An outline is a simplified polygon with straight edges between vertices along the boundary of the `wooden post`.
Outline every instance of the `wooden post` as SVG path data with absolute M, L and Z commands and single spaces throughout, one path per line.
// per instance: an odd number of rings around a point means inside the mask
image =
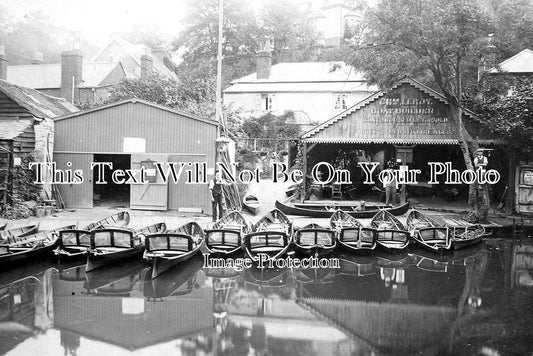
M 307 181 L 306 183 L 307 177 L 307 144 L 304 140 L 303 143 L 303 152 L 302 156 L 303 160 L 303 191 L 301 195 L 301 200 L 302 204 L 305 199 L 305 197 L 307 189 Z
M 516 152 L 513 148 L 509 148 L 509 154 L 508 177 L 508 185 L 507 196 L 505 202 L 505 215 L 513 215 L 515 196 L 516 164 Z

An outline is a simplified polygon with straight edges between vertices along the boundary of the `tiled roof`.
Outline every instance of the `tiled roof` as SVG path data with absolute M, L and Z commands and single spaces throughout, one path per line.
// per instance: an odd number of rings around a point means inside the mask
M 9 83 L 4 80 L 0 80 L 0 91 L 3 93 L 20 106 L 24 108 L 31 114 L 37 118 L 53 118 L 69 114 L 80 110 L 64 99 L 49 96 L 34 89 L 27 88 Z
M 533 73 L 533 51 L 529 49 L 524 49 L 524 50 L 502 62 L 497 66 L 500 68 L 492 68 L 488 73 L 497 73 L 501 72 L 514 73 Z
M 55 63 L 53 64 L 23 65 L 7 66 L 7 81 L 14 84 L 30 88 L 39 89 L 61 88 L 61 63 Z M 93 62 L 89 63 L 83 63 L 82 76 L 83 81 L 79 87 L 98 87 L 102 82 L 117 66 L 121 66 L 119 62 L 109 63 L 98 63 Z
M 14 119 L 10 118 L 6 119 L 4 118 L 0 118 L 0 139 L 11 140 L 18 136 L 25 131 L 27 127 L 32 125 L 32 120 L 26 119 Z

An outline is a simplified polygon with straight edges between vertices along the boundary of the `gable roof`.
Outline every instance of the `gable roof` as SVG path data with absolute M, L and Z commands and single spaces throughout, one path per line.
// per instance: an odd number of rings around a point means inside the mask
M 524 50 L 502 62 L 496 67 L 489 70 L 489 73 L 498 73 L 502 72 L 513 73 L 533 73 L 533 51 L 529 49 L 524 49 Z
M 402 85 L 407 83 L 427 94 L 431 97 L 447 105 L 448 103 L 444 95 L 430 88 L 414 79 L 409 77 L 406 77 L 396 82 L 391 88 L 385 90 L 381 90 L 371 95 L 330 119 L 318 125 L 302 135 L 301 138 L 304 139 L 312 137 L 315 134 L 340 121 L 356 111 L 380 98 L 392 90 L 397 88 Z M 473 118 L 476 116 L 473 113 L 467 109 L 463 109 L 463 113 Z
M 137 103 L 150 106 L 158 109 L 163 110 L 182 116 L 209 124 L 214 125 L 218 125 L 217 121 L 211 120 L 207 120 L 197 117 L 190 113 L 177 109 L 155 103 L 141 99 L 135 98 L 127 99 L 113 103 L 92 108 L 85 110 L 67 114 L 63 116 L 55 118 L 54 121 L 58 121 L 77 117 L 85 114 L 118 106 L 130 103 L 134 104 Z
M 53 64 L 21 65 L 7 66 L 7 81 L 14 84 L 30 88 L 39 89 L 61 88 L 61 63 L 55 63 Z M 100 86 L 103 81 L 115 68 L 120 67 L 125 76 L 125 72 L 120 62 L 101 63 L 92 62 L 88 63 L 83 63 L 82 74 L 83 81 L 78 87 L 92 88 Z
M 105 62 L 105 58 L 101 58 L 108 48 L 114 43 L 115 43 L 124 50 L 125 54 L 129 55 L 133 60 L 140 68 L 141 64 L 141 59 L 142 55 L 151 53 L 151 48 L 146 45 L 142 44 L 134 44 L 120 37 L 121 36 L 114 35 L 99 51 L 93 58 L 93 62 Z M 172 71 L 156 56 L 152 56 L 153 62 L 153 68 L 161 74 L 165 76 L 173 79 L 177 79 L 176 74 Z
M 79 111 L 79 109 L 62 98 L 51 97 L 36 90 L 19 86 L 9 83 L 4 80 L 0 80 L 0 91 L 2 92 L 21 107 L 25 109 L 36 118 L 53 118 Z

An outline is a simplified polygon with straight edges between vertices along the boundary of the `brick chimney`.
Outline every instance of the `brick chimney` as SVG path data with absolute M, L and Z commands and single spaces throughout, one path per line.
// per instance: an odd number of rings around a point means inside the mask
M 65 51 L 61 53 L 61 96 L 73 104 L 76 99 L 79 99 L 79 91 L 77 88 L 82 81 L 82 75 L 83 57 L 81 51 L 78 49 L 74 49 L 69 51 Z
M 270 39 L 267 39 L 264 44 L 263 48 L 259 51 L 256 60 L 256 71 L 257 79 L 269 79 L 271 72 L 271 65 L 272 59 Z
M 157 58 L 163 63 L 164 63 L 164 61 L 165 57 L 169 57 L 169 54 L 167 50 L 162 46 L 158 46 L 156 47 L 151 49 L 151 52 L 153 56 Z
M 153 59 L 150 55 L 146 55 L 146 54 L 141 56 L 141 79 L 146 79 L 148 75 L 153 69 Z
M 43 53 L 38 51 L 35 51 L 32 58 L 31 64 L 42 64 L 43 62 Z
M 7 58 L 5 55 L 5 48 L 4 46 L 0 46 L 0 79 L 5 80 L 7 79 L 7 67 L 8 63 Z

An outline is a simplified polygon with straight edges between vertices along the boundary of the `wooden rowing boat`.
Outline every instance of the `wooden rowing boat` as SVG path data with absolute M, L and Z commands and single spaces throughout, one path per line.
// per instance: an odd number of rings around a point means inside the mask
M 250 228 L 248 223 L 242 215 L 242 214 L 236 211 L 231 211 L 223 217 L 213 224 L 212 228 L 205 230 L 205 249 L 211 254 L 226 256 L 233 254 L 241 250 L 242 241 L 244 235 L 250 233 Z
M 0 231 L 6 230 L 5 229 L 7 226 L 7 222 L 3 224 L 0 224 Z
M 98 268 L 124 260 L 142 255 L 145 248 L 144 240 L 147 235 L 165 231 L 167 226 L 163 223 L 158 223 L 135 230 L 115 228 L 107 228 L 95 230 L 91 232 L 91 246 L 87 253 L 87 259 L 86 272 L 92 271 Z
M 376 248 L 375 235 L 374 229 L 366 228 L 355 218 L 343 210 L 337 209 L 330 218 L 330 225 L 332 229 L 336 231 L 339 244 L 343 249 L 360 255 L 367 255 L 373 252 Z
M 485 228 L 481 225 L 470 225 L 472 226 L 458 227 L 450 228 L 452 236 L 452 246 L 454 250 L 457 250 L 466 248 L 471 247 L 482 242 L 482 238 L 485 234 Z
M 422 248 L 430 251 L 436 253 L 450 252 L 452 248 L 452 241 L 449 229 L 440 224 L 432 218 L 418 211 L 413 209 L 409 214 L 407 218 L 407 227 L 410 232 L 412 237 L 416 244 Z
M 330 225 L 331 229 L 339 233 L 344 228 L 355 228 L 362 227 L 361 223 L 349 214 L 342 210 L 338 209 L 331 215 L 330 220 Z
M 91 231 L 94 230 L 106 228 L 124 228 L 130 223 L 130 213 L 123 211 L 89 224 L 78 229 L 67 229 L 60 232 L 59 246 L 54 250 L 54 254 L 61 260 L 69 259 L 70 260 L 82 258 L 86 258 L 86 252 L 91 246 Z
M 357 210 L 355 206 L 349 206 L 333 204 L 324 205 L 316 204 L 308 204 L 296 206 L 297 205 L 276 201 L 276 208 L 288 215 L 306 216 L 320 218 L 330 218 L 335 211 L 339 209 L 343 210 L 354 218 L 371 218 L 378 212 L 381 210 L 387 210 L 393 215 L 401 215 L 407 212 L 409 208 L 409 203 L 407 202 L 396 207 L 378 206 L 370 206 L 366 205 L 363 210 Z
M 6 230 L 0 231 L 0 244 L 7 244 L 16 243 L 20 238 L 37 233 L 38 232 L 39 224 L 31 224 L 33 225 L 28 225 L 14 228 Z
M 301 184 L 302 183 L 297 183 L 299 184 L 293 184 L 288 187 L 285 191 L 286 196 L 289 197 L 293 196 L 297 191 L 300 188 Z
M 247 194 L 243 199 L 242 203 L 243 203 L 244 210 L 245 209 L 254 215 L 256 215 L 259 210 L 260 206 L 260 202 L 259 200 L 256 196 L 249 194 Z
M 146 248 L 143 258 L 152 264 L 152 278 L 156 278 L 161 274 L 176 265 L 190 259 L 199 252 L 203 244 L 205 237 L 204 230 L 195 222 L 190 222 L 177 229 L 163 233 L 157 233 L 146 236 Z
M 130 213 L 126 211 L 122 211 L 118 213 L 89 224 L 81 229 L 84 230 L 90 230 L 88 231 L 104 228 L 110 227 L 121 228 L 128 226 L 130 219 Z
M 371 228 L 375 229 L 376 233 L 376 240 L 378 247 L 389 253 L 399 253 L 406 252 L 409 245 L 409 237 L 410 235 L 403 224 L 394 216 L 390 212 L 383 210 L 376 214 L 372 219 L 370 225 Z
M 256 262 L 260 262 L 260 254 L 270 260 L 275 260 L 286 254 L 289 248 L 292 225 L 290 221 L 284 213 L 277 209 L 274 209 L 261 218 L 252 228 L 252 232 L 245 236 L 243 245 L 245 252 L 250 258 Z
M 303 255 L 308 256 L 313 256 L 319 258 L 326 256 L 334 250 L 337 244 L 334 231 L 323 227 L 317 224 L 313 223 L 305 226 L 293 232 L 292 240 L 298 252 Z
M 48 231 L 39 232 L 32 235 L 18 236 L 15 242 L 8 243 L 0 245 L 0 266 L 5 266 L 17 264 L 24 261 L 31 260 L 33 261 L 38 258 L 47 256 L 57 245 L 59 241 L 59 231 L 65 229 L 71 229 L 76 226 L 71 225 Z

